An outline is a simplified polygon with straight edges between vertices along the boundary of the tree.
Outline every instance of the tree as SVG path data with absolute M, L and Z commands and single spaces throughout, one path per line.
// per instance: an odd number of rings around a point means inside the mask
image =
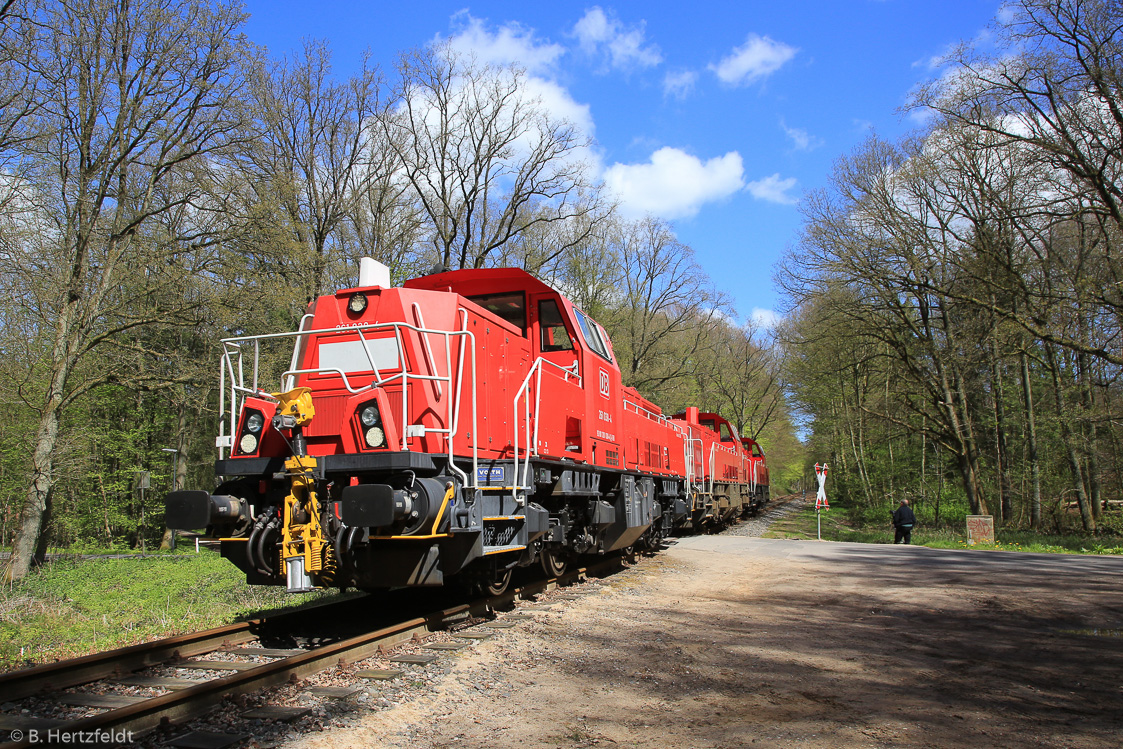
M 79 383 L 73 377 L 89 354 L 114 336 L 167 314 L 144 304 L 151 287 L 169 280 L 164 252 L 180 249 L 177 243 L 163 243 L 146 234 L 155 217 L 193 202 L 198 196 L 191 186 L 191 174 L 220 152 L 240 126 L 241 54 L 250 47 L 239 31 L 244 15 L 235 5 L 205 6 L 193 0 L 122 2 L 99 0 L 79 4 L 41 0 L 28 5 L 27 14 L 38 28 L 24 70 L 38 82 L 35 122 L 43 137 L 14 149 L 35 165 L 24 194 L 35 206 L 34 216 L 45 231 L 23 245 L 11 271 L 33 268 L 50 316 L 42 321 L 49 329 L 30 480 L 6 577 L 22 578 L 34 558 L 45 550 L 44 527 L 50 512 L 61 413 L 106 377 L 105 373 L 85 372 Z
M 650 217 L 638 221 L 619 223 L 611 237 L 623 266 L 617 308 L 609 324 L 625 384 L 635 387 L 657 398 L 661 389 L 695 373 L 699 354 L 710 339 L 709 333 L 716 328 L 728 307 L 727 299 L 714 289 L 709 279 L 695 261 L 692 248 L 680 242 L 666 221 Z
M 357 74 L 344 82 L 333 79 L 330 50 L 324 41 L 305 41 L 302 56 L 255 67 L 251 92 L 254 119 L 251 145 L 244 153 L 246 198 L 253 204 L 273 206 L 279 223 L 278 246 L 271 248 L 275 267 L 285 268 L 304 298 L 314 298 L 340 285 L 341 261 L 358 259 L 342 257 L 348 228 L 376 184 L 396 169 L 381 157 L 374 121 L 383 116 L 378 72 L 364 62 Z
M 806 203 L 807 227 L 799 256 L 790 259 L 783 271 L 789 290 L 807 300 L 840 283 L 849 287 L 849 293 L 838 297 L 847 303 L 831 308 L 847 317 L 853 336 L 875 343 L 870 350 L 892 363 L 896 388 L 908 382 L 902 404 L 934 429 L 930 435 L 955 456 L 965 492 L 974 513 L 986 512 L 987 506 L 981 483 L 977 401 L 973 397 L 973 381 L 980 365 L 975 340 L 986 340 L 986 330 L 973 327 L 983 321 L 943 292 L 965 282 L 951 258 L 962 250 L 955 206 L 940 193 L 949 186 L 921 143 L 911 143 L 899 148 L 873 138 L 836 168 L 833 195 L 816 195 Z M 861 411 L 915 429 L 889 410 L 888 392 L 880 411 L 875 401 L 857 402 Z
M 1039 197 L 1042 212 L 1057 220 L 1077 219 L 1100 234 L 1108 245 L 1118 245 L 1123 226 L 1123 6 L 1112 0 L 1020 0 L 1007 5 L 1008 19 L 998 24 L 998 53 L 986 56 L 965 45 L 950 57 L 950 73 L 918 89 L 911 106 L 931 109 L 947 122 L 976 133 L 974 146 L 1032 161 L 1036 184 L 1048 183 Z M 993 311 L 1025 327 L 1033 335 L 1066 348 L 1083 351 L 1117 365 L 1123 363 L 1118 347 L 1097 347 L 1040 322 L 1031 309 L 994 306 Z M 1107 281 L 1100 300 L 1118 321 L 1123 317 L 1123 298 L 1116 282 L 1123 277 L 1123 267 L 1116 252 L 1104 252 L 1092 260 Z M 1018 230 L 1040 233 L 1041 222 L 1032 220 Z M 1047 235 L 1033 238 L 1047 253 Z
M 1115 0 L 1018 0 L 1006 6 L 1011 20 L 999 24 L 1001 54 L 982 57 L 966 46 L 953 56 L 954 75 L 940 78 L 919 90 L 913 105 L 930 107 L 948 118 L 999 136 L 1001 144 L 1022 143 L 1038 154 L 1042 162 L 1068 173 L 1076 182 L 1084 186 L 1109 218 L 1123 228 L 1123 187 L 1119 181 L 1123 168 L 1123 7 Z
M 494 67 L 460 55 L 448 44 L 403 55 L 399 64 L 395 109 L 381 121 L 386 132 L 385 143 L 394 149 L 403 172 L 427 220 L 426 229 L 437 259 L 447 268 L 483 267 L 491 254 L 532 227 L 601 213 L 600 198 L 589 182 L 581 155 L 588 142 L 572 123 L 553 117 L 538 100 L 527 96 L 526 73 L 518 67 Z
M 757 328 L 752 323 L 739 327 L 733 327 L 727 324 L 720 325 L 712 332 L 711 361 L 702 363 L 697 375 L 704 398 L 736 426 L 740 434 L 756 439 L 782 414 L 783 388 L 780 377 L 779 362 L 773 349 L 760 340 Z

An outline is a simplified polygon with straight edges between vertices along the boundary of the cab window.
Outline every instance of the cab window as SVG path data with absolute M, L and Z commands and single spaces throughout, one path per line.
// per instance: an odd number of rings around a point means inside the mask
M 598 325 L 579 310 L 574 311 L 584 339 L 591 349 L 601 357 L 611 362 L 612 360 L 609 354 L 606 343 L 602 340 Z
M 525 294 L 521 292 L 505 292 L 505 293 L 468 296 L 469 300 L 495 314 L 518 328 L 526 336 L 526 307 Z
M 540 334 L 540 351 L 545 352 L 572 351 L 574 347 L 570 335 L 566 328 L 556 301 L 551 299 L 539 301 L 538 311 Z

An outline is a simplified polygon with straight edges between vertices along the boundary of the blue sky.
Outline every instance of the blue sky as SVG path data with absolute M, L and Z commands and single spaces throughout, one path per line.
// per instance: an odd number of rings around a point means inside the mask
M 999 0 L 881 0 L 791 2 L 786 4 L 627 2 L 597 4 L 474 2 L 304 2 L 249 0 L 247 34 L 276 57 L 297 50 L 305 38 L 327 39 L 333 49 L 336 74 L 347 76 L 357 67 L 364 49 L 391 76 L 398 53 L 445 38 L 487 60 L 522 63 L 547 105 L 584 126 L 596 141 L 593 156 L 599 175 L 617 194 L 627 216 L 650 212 L 672 221 L 680 239 L 693 247 L 703 268 L 734 301 L 740 317 L 766 317 L 782 303 L 772 278 L 774 264 L 797 238 L 801 220 L 797 202 L 804 192 L 825 186 L 833 163 L 874 132 L 892 139 L 919 126 L 919 121 L 899 112 L 913 86 L 940 73 L 935 62 L 959 40 L 988 39 L 987 25 L 999 9 Z

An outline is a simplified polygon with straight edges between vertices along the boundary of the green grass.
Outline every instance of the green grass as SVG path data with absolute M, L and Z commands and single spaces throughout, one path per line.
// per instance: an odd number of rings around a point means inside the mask
M 151 558 L 87 561 L 60 559 L 42 566 L 11 587 L 0 588 L 0 669 L 6 670 L 25 665 L 86 654 L 221 625 L 262 612 L 303 604 L 333 595 L 330 591 L 288 595 L 282 588 L 245 585 L 243 573 L 212 550 L 198 554 L 177 554 Z
M 967 546 L 966 530 L 947 527 L 925 528 L 923 522 L 912 534 L 912 544 L 936 548 L 1002 550 L 1042 553 L 1097 554 L 1123 554 L 1123 535 L 1101 535 L 1094 537 L 1077 534 L 1060 535 L 1039 533 L 1025 530 L 996 529 L 996 544 Z M 822 513 L 822 540 L 864 543 L 893 543 L 895 531 L 887 521 L 883 528 L 865 521 L 871 514 L 854 512 L 839 506 Z M 814 507 L 810 506 L 773 524 L 764 537 L 816 539 L 816 515 Z
M 935 538 L 926 545 L 936 548 L 967 548 L 1044 553 L 1093 554 L 1123 555 L 1123 538 L 1116 536 L 1098 536 L 1094 538 L 1086 536 L 1072 535 L 1039 534 L 1027 531 L 997 529 L 996 534 L 996 544 L 978 545 L 967 547 L 965 536 L 948 533 L 946 538 Z
M 849 525 L 845 510 L 832 509 L 821 513 L 821 536 L 823 540 L 838 541 L 847 541 L 863 543 L 877 543 L 892 542 L 893 538 L 891 530 L 887 533 L 871 529 L 856 528 Z M 813 504 L 774 523 L 764 535 L 765 538 L 817 539 L 816 514 Z

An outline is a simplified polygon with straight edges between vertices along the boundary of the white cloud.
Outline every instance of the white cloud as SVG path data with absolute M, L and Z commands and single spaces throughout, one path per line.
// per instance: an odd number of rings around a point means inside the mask
M 960 45 L 956 44 L 947 44 L 940 53 L 914 61 L 911 67 L 918 68 L 923 68 L 930 71 L 934 71 L 940 68 L 950 61 Z
M 567 120 L 589 137 L 593 136 L 595 128 L 589 105 L 576 102 L 567 89 L 554 80 L 552 74 L 557 68 L 557 62 L 565 52 L 564 46 L 538 39 L 534 30 L 513 22 L 504 24 L 492 30 L 483 19 L 474 18 L 466 11 L 460 11 L 451 18 L 451 25 L 459 30 L 447 40 L 456 52 L 473 56 L 479 61 L 502 66 L 515 64 L 528 71 L 523 88 L 529 99 L 539 99 L 544 109 L 554 118 Z
M 720 80 L 731 85 L 740 85 L 754 82 L 773 73 L 794 57 L 799 49 L 773 40 L 769 37 L 750 33 L 745 44 L 736 48 L 716 65 L 710 65 L 709 69 L 715 72 Z
M 793 205 L 798 202 L 797 198 L 787 193 L 797 185 L 797 180 L 793 178 L 782 179 L 778 172 L 762 179 L 750 182 L 746 185 L 746 189 L 757 199 L 787 205 Z
M 760 329 L 770 330 L 783 320 L 783 316 L 771 309 L 757 308 L 753 308 L 750 317 L 753 323 Z
M 631 218 L 651 214 L 667 219 L 694 216 L 703 204 L 728 197 L 744 187 L 744 174 L 742 158 L 737 151 L 704 161 L 679 149 L 664 147 L 654 152 L 649 162 L 642 164 L 614 164 L 604 172 L 605 186 L 620 199 L 622 213 Z
M 515 22 L 509 22 L 497 28 L 494 32 L 488 29 L 485 20 L 473 17 L 466 11 L 461 11 L 452 16 L 450 25 L 457 31 L 448 41 L 456 51 L 473 55 L 482 62 L 500 65 L 517 64 L 533 75 L 548 75 L 565 51 L 562 45 L 538 41 L 533 29 L 528 29 Z
M 780 125 L 790 139 L 792 140 L 796 150 L 803 151 L 811 151 L 824 145 L 825 141 L 821 138 L 810 134 L 804 129 L 788 127 L 783 119 L 780 120 Z
M 664 76 L 663 87 L 664 96 L 671 96 L 678 99 L 683 99 L 691 93 L 697 78 L 697 74 L 692 71 L 683 71 L 679 72 L 669 72 Z
M 535 30 L 513 22 L 491 27 L 486 20 L 473 17 L 465 10 L 451 16 L 450 25 L 454 33 L 446 39 L 439 34 L 433 39 L 434 44 L 447 43 L 456 54 L 500 67 L 515 65 L 526 71 L 519 90 L 523 101 L 536 103 L 556 123 L 564 120 L 573 125 L 579 133 L 591 141 L 595 134 L 595 124 L 589 105 L 576 101 L 568 90 L 554 78 L 560 60 L 567 51 L 563 46 L 538 37 Z M 596 146 L 575 148 L 568 158 L 586 163 L 594 174 L 600 173 L 603 161 Z M 534 144 L 525 139 L 517 147 L 532 148 Z
M 590 137 L 594 135 L 595 125 L 589 105 L 577 102 L 566 88 L 554 81 L 530 75 L 525 82 L 524 89 L 529 98 L 535 98 L 539 100 L 546 111 L 555 119 L 564 119 L 576 126 L 581 132 Z
M 917 106 L 908 110 L 907 119 L 921 127 L 929 123 L 938 116 L 935 110 L 925 106 Z
M 573 31 L 583 51 L 592 56 L 602 52 L 606 57 L 610 67 L 623 70 L 652 67 L 662 62 L 662 56 L 658 46 L 654 44 L 646 44 L 644 21 L 627 29 L 616 17 L 607 14 L 598 6 L 593 6 L 575 25 Z

